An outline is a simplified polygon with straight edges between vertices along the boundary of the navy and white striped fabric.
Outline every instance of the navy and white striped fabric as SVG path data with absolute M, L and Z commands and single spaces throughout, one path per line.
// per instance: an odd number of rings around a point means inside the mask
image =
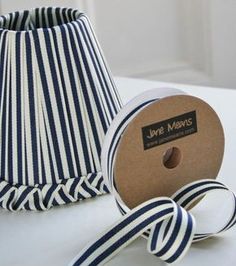
M 152 90 L 139 96 L 125 105 L 115 118 L 112 123 L 106 135 L 102 151 L 102 168 L 105 180 L 110 191 L 115 197 L 117 205 L 123 216 L 120 220 L 79 253 L 69 265 L 74 266 L 103 265 L 113 257 L 121 250 L 140 236 L 147 238 L 147 251 L 168 263 L 173 263 L 179 261 L 186 253 L 192 243 L 198 241 L 203 240 L 212 236 L 230 229 L 236 222 L 236 195 L 224 185 L 217 181 L 209 179 L 203 179 L 186 185 L 176 192 L 171 198 L 165 197 L 160 197 L 149 200 L 131 210 L 126 206 L 116 189 L 114 174 L 114 165 L 118 146 L 123 133 L 130 122 L 141 110 L 155 101 L 157 101 L 161 98 L 185 93 L 178 90 L 170 89 L 161 89 L 157 90 Z M 229 216 L 224 226 L 216 232 L 212 232 L 196 233 L 196 224 L 195 219 L 188 209 L 193 203 L 207 194 L 220 190 L 227 191 L 232 195 L 232 212 Z
M 28 11 L 16 12 L 0 17 L 0 183 L 0 205 L 4 208 L 11 210 L 45 210 L 53 206 L 68 203 L 102 194 L 108 192 L 101 173 L 100 158 L 101 146 L 106 132 L 111 122 L 122 106 L 109 70 L 88 18 L 77 10 L 66 8 L 49 8 L 38 8 Z
M 170 264 L 178 261 L 183 258 L 192 243 L 205 239 L 227 230 L 236 224 L 236 197 L 234 193 L 228 190 L 226 186 L 219 182 L 211 180 L 201 180 L 185 186 L 170 198 L 162 197 L 151 199 L 131 210 L 127 213 L 114 225 L 83 250 L 79 254 L 70 264 L 72 266 L 89 266 L 103 265 L 113 257 L 120 251 L 131 243 L 140 236 L 144 236 L 148 238 L 147 245 L 148 252 L 156 256 L 162 260 Z M 212 232 L 196 233 L 196 224 L 195 219 L 190 212 L 185 210 L 186 206 L 192 203 L 201 197 L 217 190 L 225 190 L 232 194 L 233 198 L 233 202 L 232 213 L 225 225 L 218 232 Z

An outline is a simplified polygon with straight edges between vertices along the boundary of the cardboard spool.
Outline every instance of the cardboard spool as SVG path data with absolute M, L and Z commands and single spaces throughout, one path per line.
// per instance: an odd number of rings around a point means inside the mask
M 170 196 L 183 186 L 191 182 L 201 179 L 215 179 L 220 169 L 223 157 L 224 149 L 224 135 L 221 123 L 216 113 L 207 103 L 200 99 L 189 95 L 178 95 L 166 97 L 152 103 L 139 112 L 126 128 L 121 138 L 117 151 L 114 168 L 114 176 L 117 189 L 121 198 L 128 207 L 132 208 L 151 198 L 162 196 Z

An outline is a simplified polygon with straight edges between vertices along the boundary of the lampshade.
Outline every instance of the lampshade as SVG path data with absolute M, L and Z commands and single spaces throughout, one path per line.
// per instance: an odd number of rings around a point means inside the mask
M 107 192 L 102 176 L 100 162 L 100 152 L 104 136 L 112 120 L 121 107 L 121 103 L 110 72 L 87 16 L 77 10 L 69 8 L 49 8 L 38 8 L 28 11 L 16 12 L 0 17 L 0 205 L 4 208 L 11 210 L 45 210 L 53 206 L 73 202 L 98 195 Z

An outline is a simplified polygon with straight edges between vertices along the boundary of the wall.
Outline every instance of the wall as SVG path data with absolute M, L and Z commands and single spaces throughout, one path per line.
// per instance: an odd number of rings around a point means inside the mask
M 219 86 L 236 88 L 236 0 L 211 0 L 211 9 L 209 10 L 211 19 L 211 27 L 212 61 L 212 70 L 214 83 Z
M 32 1 L 26 0 L 1 0 L 0 5 L 1 13 L 6 13 L 13 10 L 29 8 L 36 6 L 70 6 L 79 8 L 88 14 L 94 26 L 99 40 L 112 70 L 115 75 L 188 83 L 236 88 L 236 4 L 236 0 L 150 0 L 146 1 L 142 0 L 62 0 L 36 0 Z

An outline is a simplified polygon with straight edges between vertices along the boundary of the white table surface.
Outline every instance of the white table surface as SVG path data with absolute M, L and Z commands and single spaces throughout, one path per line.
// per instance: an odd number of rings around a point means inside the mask
M 13 213 L 0 209 L 0 266 L 66 266 L 71 259 L 90 241 L 119 218 L 120 214 L 117 209 L 112 195 L 105 195 L 103 196 L 66 206 L 58 207 L 45 212 L 23 212 Z M 225 154 L 222 166 L 219 175 L 219 179 L 228 185 L 232 190 L 236 191 L 236 90 L 192 86 L 123 78 L 116 78 L 116 83 L 124 103 L 136 95 L 146 90 L 161 87 L 172 87 L 181 89 L 192 95 L 197 96 L 208 102 L 217 112 L 223 124 L 226 139 Z M 209 240 L 192 245 L 188 253 L 182 261 L 177 264 L 182 266 L 213 265 L 217 266 L 222 265 L 227 266 L 236 265 L 236 227 L 217 238 L 213 238 Z M 146 252 L 146 239 L 140 238 L 132 244 L 110 261 L 107 265 L 165 265 L 162 261 Z

